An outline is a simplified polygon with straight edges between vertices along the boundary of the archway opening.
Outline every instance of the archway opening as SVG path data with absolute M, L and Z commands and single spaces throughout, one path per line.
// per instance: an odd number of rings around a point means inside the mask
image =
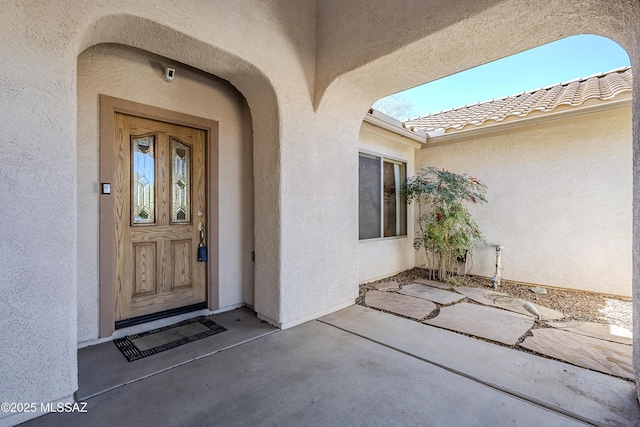
M 233 309 L 245 305 L 254 306 L 254 265 L 249 254 L 254 250 L 253 143 L 252 119 L 245 97 L 227 81 L 176 61 L 139 49 L 119 44 L 98 44 L 87 49 L 78 56 L 78 142 L 77 146 L 78 202 L 78 341 L 80 346 L 91 344 L 101 337 L 107 337 L 99 326 L 99 314 L 110 306 L 103 301 L 103 289 L 108 285 L 100 282 L 99 270 L 101 261 L 98 249 L 101 237 L 99 206 L 101 198 L 110 197 L 97 191 L 104 180 L 99 175 L 100 155 L 100 127 L 99 122 L 100 94 L 215 122 L 219 125 L 215 137 L 216 145 L 206 147 L 208 182 L 219 182 L 214 188 L 207 188 L 207 203 L 217 197 L 217 208 L 193 212 L 194 218 L 216 218 L 215 224 L 207 224 L 207 238 L 216 236 L 209 251 L 213 256 L 220 245 L 227 248 L 218 259 L 210 259 L 207 265 L 208 292 L 205 301 L 207 309 L 182 315 L 182 317 Z M 167 82 L 163 77 L 165 67 L 172 67 L 176 71 L 173 80 Z M 166 320 L 175 322 L 177 317 L 173 316 Z M 219 285 L 221 277 L 225 279 L 223 285 Z M 208 210 L 214 211 L 215 215 L 208 215 Z
M 632 84 L 629 57 L 619 45 L 604 37 L 584 35 L 567 38 L 379 100 L 372 107 L 388 114 L 387 123 L 399 127 L 398 134 L 408 131 L 425 138 L 408 169 L 416 170 L 429 166 L 475 177 L 488 184 L 487 205 L 469 207 L 487 241 L 472 252 L 473 266 L 466 265 L 460 270 L 473 276 L 471 282 L 455 277 L 452 282 L 491 289 L 490 278 L 497 274 L 496 247 L 502 245 L 500 275 L 512 284 L 496 291 L 511 292 L 510 296 L 555 309 L 563 321 L 590 322 L 589 327 L 606 329 L 610 340 L 624 334 L 621 345 L 631 344 L 632 316 L 632 197 L 633 189 L 631 100 Z M 563 333 L 575 332 L 573 324 L 555 325 Z M 626 376 L 632 379 L 631 350 L 629 346 Z M 415 266 L 425 266 L 426 258 L 418 252 Z M 418 215 L 414 213 L 414 230 L 419 234 Z M 544 288 L 545 295 L 535 294 L 530 288 Z M 389 258 L 389 253 L 380 248 L 379 256 Z M 527 337 L 515 345 L 526 347 Z M 403 245 L 410 247 L 412 238 Z

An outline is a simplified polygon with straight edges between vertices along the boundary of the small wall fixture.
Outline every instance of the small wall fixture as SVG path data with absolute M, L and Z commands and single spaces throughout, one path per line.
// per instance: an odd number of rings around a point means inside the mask
M 164 72 L 163 77 L 165 81 L 170 82 L 174 79 L 175 75 L 175 69 L 170 67 L 164 67 Z

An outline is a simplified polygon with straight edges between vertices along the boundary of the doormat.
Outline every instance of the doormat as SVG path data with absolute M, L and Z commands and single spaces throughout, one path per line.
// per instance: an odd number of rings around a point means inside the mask
M 227 329 L 217 324 L 205 316 L 200 316 L 195 318 L 185 320 L 178 323 L 138 334 L 129 335 L 123 338 L 115 339 L 114 342 L 117 347 L 123 354 L 129 362 L 136 360 L 195 341 L 226 331 Z

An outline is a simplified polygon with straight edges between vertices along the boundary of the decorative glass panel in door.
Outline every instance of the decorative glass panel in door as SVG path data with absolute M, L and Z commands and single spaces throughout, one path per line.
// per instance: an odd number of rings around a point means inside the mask
M 132 181 L 131 185 L 132 191 L 132 210 L 131 215 L 133 224 L 151 224 L 155 223 L 155 136 L 144 136 L 142 137 L 132 137 Z
M 171 151 L 172 187 L 171 191 L 172 195 L 172 223 L 187 223 L 191 221 L 190 197 L 191 153 L 190 147 L 173 138 L 171 140 Z

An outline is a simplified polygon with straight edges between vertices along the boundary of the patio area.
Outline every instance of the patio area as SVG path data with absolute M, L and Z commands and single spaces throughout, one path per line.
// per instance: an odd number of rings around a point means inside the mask
M 354 306 L 287 330 L 278 330 L 257 319 L 250 309 L 239 309 L 211 317 L 216 322 L 228 331 L 129 363 L 111 342 L 79 350 L 79 382 L 78 401 L 87 402 L 86 413 L 63 413 L 49 414 L 22 424 L 26 426 L 121 425 L 161 426 L 258 425 L 534 425 L 639 425 L 640 411 L 633 382 L 501 346 L 361 306 Z
M 446 283 L 423 279 L 416 279 L 402 285 L 393 280 L 375 282 L 365 294 L 364 305 L 369 306 L 431 325 L 508 346 L 513 349 L 532 352 L 600 372 L 630 380 L 634 379 L 632 356 L 632 332 L 618 325 L 574 320 L 563 312 L 507 294 L 480 287 L 454 286 Z

